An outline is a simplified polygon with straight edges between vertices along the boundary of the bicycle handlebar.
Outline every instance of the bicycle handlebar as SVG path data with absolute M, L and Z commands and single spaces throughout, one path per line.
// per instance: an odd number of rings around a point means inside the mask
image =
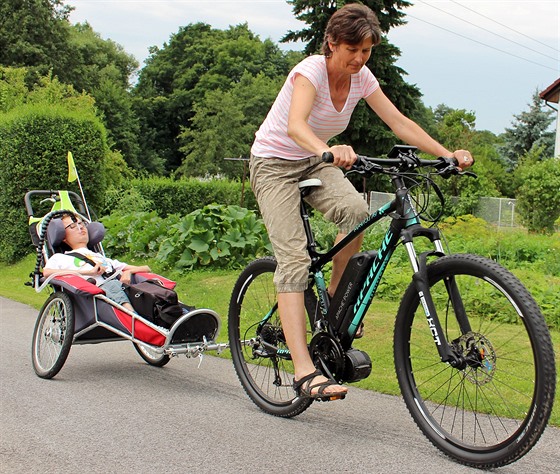
M 420 159 L 415 152 L 416 147 L 394 147 L 386 158 L 372 157 L 361 155 L 357 155 L 357 160 L 352 166 L 351 171 L 355 171 L 363 174 L 368 173 L 388 173 L 392 172 L 388 168 L 395 168 L 399 171 L 405 171 L 422 167 L 432 167 L 436 169 L 438 175 L 447 178 L 453 174 L 462 175 L 470 175 L 476 177 L 474 173 L 462 170 L 458 166 L 458 161 L 453 157 L 440 157 L 434 160 Z M 330 163 L 334 163 L 334 155 L 330 152 L 324 152 L 322 156 L 323 162 Z

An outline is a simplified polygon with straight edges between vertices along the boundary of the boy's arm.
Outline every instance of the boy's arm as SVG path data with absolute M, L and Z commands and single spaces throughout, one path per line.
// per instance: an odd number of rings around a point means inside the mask
M 140 266 L 126 265 L 123 269 L 121 276 L 120 281 L 129 285 L 131 281 L 131 276 L 136 273 L 143 272 L 151 272 L 150 266 L 144 265 Z

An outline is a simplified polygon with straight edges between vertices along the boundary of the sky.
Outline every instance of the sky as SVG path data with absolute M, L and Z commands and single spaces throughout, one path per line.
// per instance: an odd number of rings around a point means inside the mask
M 501 133 L 512 125 L 516 116 L 529 108 L 535 90 L 543 90 L 560 77 L 560 1 L 554 0 L 409 0 L 414 4 L 405 10 L 407 23 L 388 32 L 389 41 L 402 51 L 397 64 L 407 72 L 406 81 L 417 86 L 423 94 L 424 105 L 432 107 L 442 104 L 476 113 L 476 129 Z M 306 25 L 295 19 L 291 6 L 284 0 L 66 0 L 66 4 L 76 7 L 70 16 L 71 23 L 86 22 L 104 39 L 110 39 L 121 45 L 127 53 L 132 54 L 142 66 L 151 46 L 163 47 L 180 27 L 202 21 L 220 30 L 246 22 L 250 30 L 263 39 L 271 39 L 283 49 L 301 50 L 304 45 L 296 43 L 286 45 L 278 43 L 287 31 L 301 29 Z

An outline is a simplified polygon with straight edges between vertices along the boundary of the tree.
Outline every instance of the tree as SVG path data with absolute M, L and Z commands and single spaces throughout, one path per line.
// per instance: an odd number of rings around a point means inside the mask
M 407 73 L 395 64 L 400 54 L 400 49 L 389 43 L 384 36 L 380 45 L 375 47 L 367 65 L 372 70 L 379 81 L 385 93 L 401 112 L 423 125 L 426 117 L 425 110 L 420 100 L 421 94 L 418 88 L 405 82 L 403 78 Z M 347 130 L 336 138 L 335 142 L 351 144 L 357 152 L 370 155 L 386 154 L 397 141 L 396 137 L 380 119 L 362 101 L 356 109 Z M 329 19 L 335 11 L 351 1 L 339 0 L 287 0 L 292 6 L 297 19 L 307 23 L 308 27 L 298 31 L 290 31 L 282 38 L 283 42 L 300 40 L 308 43 L 304 50 L 306 54 L 316 54 L 320 52 L 327 23 Z M 387 33 L 393 27 L 404 24 L 404 13 L 400 10 L 407 7 L 412 3 L 402 0 L 364 0 L 362 3 L 370 7 L 378 17 L 382 32 Z
M 26 80 L 29 86 L 35 83 L 41 78 L 51 74 L 79 91 L 86 91 L 96 99 L 97 110 L 101 114 L 108 132 L 109 145 L 122 151 L 127 162 L 137 168 L 141 166 L 137 141 L 139 126 L 132 107 L 132 100 L 128 91 L 131 76 L 138 67 L 138 62 L 119 45 L 109 40 L 103 40 L 87 23 L 71 26 L 67 18 L 73 8 L 63 5 L 63 0 L 6 0 L 0 4 L 0 64 L 6 66 L 25 67 L 27 72 Z
M 393 27 L 401 25 L 405 23 L 404 19 L 405 15 L 400 9 L 408 7 L 412 4 L 405 0 L 366 0 L 359 2 L 344 0 L 286 0 L 289 4 L 293 5 L 293 11 L 297 19 L 309 25 L 310 26 L 299 31 L 289 31 L 281 40 L 282 42 L 297 41 L 307 42 L 304 52 L 308 55 L 320 53 L 327 24 L 330 18 L 335 12 L 346 4 L 351 3 L 361 3 L 370 7 L 376 14 L 380 23 L 381 30 L 386 34 Z
M 72 84 L 77 91 L 86 91 L 93 96 L 96 102 L 96 106 L 103 120 L 108 132 L 108 142 L 111 147 L 121 151 L 126 162 L 136 169 L 146 167 L 140 156 L 138 144 L 139 124 L 133 108 L 133 103 L 129 88 L 130 79 L 138 67 L 138 63 L 133 56 L 125 52 L 121 46 L 110 40 L 103 40 L 98 33 L 94 32 L 88 23 L 74 25 L 69 28 L 68 45 L 72 53 L 69 57 L 65 71 L 54 71 L 62 81 Z
M 181 165 L 184 155 L 202 147 L 189 142 L 204 135 L 207 141 L 212 133 L 219 137 L 225 132 L 219 121 L 214 121 L 217 128 L 202 131 L 203 125 L 199 120 L 205 113 L 203 104 L 207 102 L 215 105 L 217 96 L 206 96 L 212 91 L 219 95 L 227 93 L 243 80 L 247 80 L 247 74 L 253 77 L 260 75 L 271 79 L 285 76 L 294 59 L 292 55 L 284 55 L 276 45 L 269 40 L 262 41 L 243 24 L 224 30 L 217 30 L 204 23 L 196 23 L 180 28 L 161 49 L 153 48 L 145 66 L 142 70 L 134 94 L 136 98 L 136 108 L 141 124 L 140 144 L 143 155 L 153 154 L 164 160 L 167 171 L 172 171 Z M 242 126 L 255 118 L 244 116 Z M 213 160 L 222 160 L 223 156 L 215 156 Z M 235 98 L 229 98 L 233 102 L 239 103 Z M 181 133 L 181 143 L 176 139 Z M 188 133 L 194 126 L 193 133 Z M 195 123 L 195 116 L 199 117 Z
M 436 112 L 435 116 L 441 119 L 436 122 L 436 133 L 439 140 L 445 147 L 455 149 L 460 146 L 466 149 L 470 149 L 475 135 L 475 125 L 476 117 L 473 112 L 468 112 L 464 109 L 455 109 L 447 108 L 446 113 Z
M 0 64 L 5 66 L 26 67 L 29 74 L 28 80 L 32 82 L 34 78 L 46 75 L 52 69 L 56 74 L 65 69 L 67 60 L 70 52 L 68 48 L 69 25 L 67 20 L 72 7 L 63 5 L 63 0 L 3 0 L 0 4 Z
M 457 198 L 453 206 L 449 206 L 448 210 L 452 215 L 473 214 L 476 210 L 480 197 L 492 196 L 501 197 L 505 184 L 512 180 L 505 172 L 504 167 L 496 150 L 496 144 L 500 141 L 494 134 L 488 131 L 477 131 L 475 127 L 476 117 L 474 113 L 461 109 L 454 109 L 444 104 L 439 104 L 431 113 L 434 121 L 432 135 L 448 149 L 467 149 L 471 151 L 475 159 L 475 166 L 469 170 L 477 175 L 476 179 L 472 177 L 453 177 L 439 182 L 440 188 L 446 196 L 446 200 L 449 204 L 452 195 Z
M 28 72 L 26 68 L 16 68 L 0 66 L 0 114 L 4 114 L 16 108 L 31 104 L 42 104 L 47 107 L 59 105 L 63 105 L 65 109 L 74 111 L 79 110 L 88 116 L 95 114 L 94 99 L 86 93 L 78 93 L 71 85 L 65 84 L 51 74 L 39 78 L 33 87 L 29 87 L 25 82 Z
M 138 144 L 138 136 L 140 131 L 139 121 L 133 108 L 133 102 L 130 93 L 117 82 L 107 77 L 99 82 L 97 86 L 91 91 L 91 95 L 94 97 L 97 109 L 103 120 L 108 132 L 108 144 L 112 149 L 119 150 L 127 164 L 136 170 L 157 169 L 157 164 L 146 162 L 140 153 L 140 148 Z
M 533 94 L 532 102 L 529 106 L 529 110 L 516 115 L 511 128 L 507 128 L 502 137 L 505 144 L 499 150 L 509 171 L 515 168 L 520 158 L 536 149 L 542 149 L 540 156 L 547 158 L 553 156 L 554 142 L 554 132 L 549 128 L 554 119 L 552 110 L 544 110 L 538 91 Z
M 523 223 L 530 232 L 534 232 L 550 234 L 554 232 L 554 223 L 560 216 L 560 159 L 542 159 L 543 148 L 532 147 L 532 151 L 526 154 L 519 162 L 514 174 L 516 181 L 520 184 L 516 192 L 517 204 L 517 209 Z
M 200 176 L 222 173 L 234 178 L 240 176 L 241 169 L 238 163 L 222 160 L 226 158 L 249 157 L 250 149 L 256 131 L 265 117 L 281 86 L 281 80 L 268 78 L 262 73 L 255 76 L 246 71 L 241 80 L 228 91 L 217 90 L 207 92 L 203 100 L 196 103 L 194 107 L 195 112 L 189 128 L 185 128 L 179 137 L 184 146 L 179 150 L 185 154 L 185 158 L 177 173 L 191 176 Z
M 0 113 L 4 113 L 13 108 L 24 103 L 28 89 L 25 83 L 27 72 L 26 68 L 20 68 L 4 67 L 0 66 Z

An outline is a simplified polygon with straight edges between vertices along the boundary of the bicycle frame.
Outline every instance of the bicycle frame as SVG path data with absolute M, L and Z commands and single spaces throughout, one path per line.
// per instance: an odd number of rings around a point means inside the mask
M 460 366 L 462 362 L 452 350 L 445 336 L 432 300 L 426 274 L 426 260 L 429 255 L 440 256 L 445 255 L 438 229 L 422 227 L 417 213 L 411 202 L 408 190 L 402 177 L 398 175 L 392 175 L 391 179 L 396 190 L 394 200 L 386 204 L 371 214 L 340 241 L 325 253 L 317 252 L 312 232 L 306 203 L 302 200 L 300 209 L 308 241 L 308 249 L 311 259 L 310 273 L 318 290 L 320 312 L 320 320 L 310 321 L 312 327 L 317 328 L 324 326 L 329 306 L 329 301 L 322 269 L 333 257 L 370 226 L 393 213 L 391 223 L 382 241 L 376 257 L 367 271 L 367 276 L 358 292 L 359 296 L 352 309 L 352 319 L 346 333 L 335 335 L 342 341 L 344 346 L 350 347 L 357 330 L 372 302 L 379 284 L 386 268 L 398 243 L 402 241 L 407 251 L 413 272 L 413 280 L 416 286 L 435 345 L 443 362 L 448 362 L 455 367 Z M 435 251 L 424 253 L 418 258 L 412 239 L 419 236 L 428 237 L 435 247 Z M 447 287 L 456 309 L 462 307 L 459 294 L 454 281 L 447 281 Z M 462 332 L 468 332 L 470 328 L 466 317 L 462 318 Z

